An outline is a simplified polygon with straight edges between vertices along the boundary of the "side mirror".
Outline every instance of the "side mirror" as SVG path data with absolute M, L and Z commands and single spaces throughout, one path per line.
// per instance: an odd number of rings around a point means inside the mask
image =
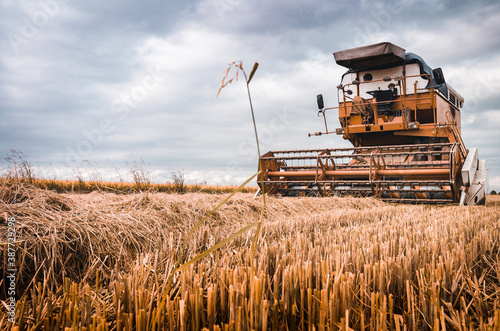
M 445 81 L 444 75 L 442 70 L 441 68 L 437 68 L 432 71 L 435 83 L 435 84 L 440 85 L 444 83 Z
M 317 101 L 318 109 L 321 110 L 324 108 L 324 102 L 322 94 L 318 94 L 317 97 Z

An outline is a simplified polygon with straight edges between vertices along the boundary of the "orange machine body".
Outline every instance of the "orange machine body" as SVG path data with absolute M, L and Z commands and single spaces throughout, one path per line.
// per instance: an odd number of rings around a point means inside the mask
M 326 196 L 336 194 L 373 195 L 389 201 L 436 203 L 459 202 L 469 204 L 470 199 L 483 203 L 487 186 L 487 169 L 484 161 L 477 180 L 477 190 L 472 194 L 466 186 L 472 186 L 473 179 L 467 180 L 462 168 L 469 154 L 461 137 L 461 110 L 465 100 L 445 80 L 441 68 L 432 69 L 418 56 L 390 43 L 381 43 L 333 53 L 337 63 L 348 68 L 337 87 L 339 102 L 338 106 L 325 108 L 322 95 L 318 95 L 319 115 L 324 118 L 325 131 L 308 135 L 317 136 L 334 133 L 352 142 L 353 148 L 309 150 L 271 151 L 261 156 L 259 163 L 260 170 L 259 185 L 262 191 L 272 194 L 292 196 L 301 195 Z M 327 113 L 337 112 L 340 126 L 331 132 L 328 128 Z M 471 164 L 478 163 L 477 154 Z M 475 166 L 474 172 L 481 167 Z

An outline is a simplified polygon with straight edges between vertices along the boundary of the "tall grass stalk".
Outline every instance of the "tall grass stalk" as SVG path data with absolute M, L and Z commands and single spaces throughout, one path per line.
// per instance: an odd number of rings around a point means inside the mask
M 263 169 L 261 155 L 258 133 L 255 117 L 251 95 L 249 85 L 259 65 L 256 61 L 248 78 L 243 67 L 242 61 L 237 62 L 232 62 L 229 66 L 222 81 L 221 86 L 218 91 L 217 96 L 218 96 L 221 90 L 235 79 L 237 80 L 240 69 L 245 77 L 247 93 L 249 101 L 253 125 L 256 143 L 257 150 L 257 154 L 259 169 Z M 262 176 L 260 176 L 261 182 L 262 197 L 263 205 L 260 218 L 252 241 L 252 246 L 251 250 L 253 255 L 255 255 L 256 247 L 258 238 L 261 230 L 263 218 L 264 218 L 266 207 L 266 201 L 264 180 Z M 234 76 L 226 82 L 226 77 L 227 79 L 229 73 L 232 68 L 235 68 L 236 72 Z M 254 269 L 254 263 L 252 259 L 252 269 Z
M 222 206 L 234 196 L 238 192 L 259 174 L 259 172 L 251 177 L 217 206 L 213 209 L 192 228 L 187 234 L 182 245 L 178 258 L 168 279 L 165 292 L 160 304 L 159 311 L 163 308 L 167 295 L 170 291 L 174 277 L 178 271 L 184 270 L 191 265 L 200 260 L 231 241 L 235 238 L 254 227 L 258 226 L 252 241 L 252 255 L 254 255 L 257 241 L 260 231 L 265 209 L 265 195 L 263 191 L 263 205 L 259 221 L 251 224 L 243 228 L 196 256 L 192 259 L 182 264 L 180 264 L 187 244 L 191 237 L 200 226 Z M 249 77 L 248 78 L 243 68 L 242 61 L 238 62 L 233 62 L 226 71 L 225 77 L 223 79 L 217 95 L 218 96 L 222 88 L 232 81 L 232 78 L 227 84 L 225 81 L 233 65 L 236 70 L 236 81 L 237 79 L 239 69 L 243 72 L 246 82 L 247 90 L 252 118 L 258 154 L 260 168 L 262 169 L 260 155 L 261 155 L 257 129 L 253 107 L 249 86 L 249 84 L 258 67 L 258 62 L 255 63 Z M 252 270 L 254 270 L 254 263 L 252 258 Z

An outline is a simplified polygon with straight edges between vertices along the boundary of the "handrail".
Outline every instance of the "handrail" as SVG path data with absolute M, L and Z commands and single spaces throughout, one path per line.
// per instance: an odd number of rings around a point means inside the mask
M 427 76 L 430 78 L 431 84 L 431 88 L 428 90 L 433 91 L 433 83 L 432 76 L 429 74 L 421 74 L 419 75 L 413 75 L 403 76 L 391 77 L 391 81 L 393 80 L 398 81 L 398 82 L 403 80 L 403 78 L 422 77 Z M 343 87 L 347 86 L 364 84 L 382 81 L 387 81 L 383 79 L 375 79 L 377 80 L 372 80 L 364 82 L 352 83 L 345 84 L 342 88 L 344 97 L 344 101 L 342 103 L 345 105 L 347 101 L 345 100 L 348 98 L 345 94 Z M 407 99 L 406 98 L 407 94 L 400 93 L 401 98 L 402 96 L 406 100 L 419 100 L 426 99 L 428 98 L 432 100 L 434 96 L 433 97 L 433 92 L 430 97 L 420 98 L 413 98 Z M 334 109 L 342 107 L 340 106 L 336 107 L 329 107 L 324 109 L 324 111 L 327 110 Z M 374 104 L 383 103 L 387 101 L 382 101 L 380 102 L 373 102 L 370 104 Z
M 447 111 L 446 114 L 447 119 L 449 123 L 449 126 L 451 126 L 453 134 L 454 134 L 455 138 L 459 144 L 460 149 L 462 156 L 465 159 L 467 157 L 468 151 L 466 148 L 462 138 L 455 121 L 450 111 Z
M 325 108 L 323 109 L 323 113 L 327 110 L 333 110 L 343 108 L 347 108 L 347 102 L 351 102 L 353 101 L 346 101 L 346 102 L 342 102 L 342 105 L 338 106 Z M 426 97 L 412 98 L 407 98 L 406 100 L 414 101 L 417 100 L 432 100 L 433 98 L 434 97 L 427 96 Z M 365 105 L 369 105 L 367 104 L 373 105 L 381 103 L 387 103 L 387 101 L 379 101 L 375 102 L 367 102 L 362 104 Z M 392 100 L 395 101 L 397 100 Z
M 339 90 L 342 90 L 343 94 L 343 101 L 337 106 L 324 108 L 321 112 L 324 118 L 326 131 L 324 133 L 318 132 L 313 134 L 309 134 L 309 136 L 334 133 L 337 131 L 329 131 L 327 126 L 326 111 L 336 109 L 340 111 L 341 107 L 347 115 L 348 102 L 352 102 L 352 98 L 349 97 L 344 89 L 347 86 L 356 85 L 358 89 L 361 84 L 386 81 L 384 82 L 396 81 L 400 89 L 400 93 L 399 95 L 403 108 L 402 110 L 407 111 L 407 103 L 415 101 L 414 117 L 416 121 L 417 115 L 417 111 L 416 106 L 419 101 L 430 101 L 432 110 L 434 123 L 436 123 L 437 113 L 436 115 L 435 94 L 433 84 L 434 83 L 432 75 L 428 74 L 420 74 L 416 75 L 407 75 L 391 77 L 389 81 L 386 77 L 380 79 L 376 79 L 368 81 L 359 81 L 355 83 L 349 83 L 339 86 Z M 415 90 L 414 97 L 408 97 L 406 89 L 406 79 L 415 77 L 428 77 L 431 85 L 429 89 L 417 89 L 420 90 L 429 90 L 429 96 L 425 95 L 421 97 L 417 97 L 417 94 Z M 362 104 L 365 105 L 377 106 L 380 104 L 388 102 L 386 101 L 374 101 L 372 100 Z M 341 116 L 347 120 L 343 127 L 345 134 L 349 134 L 349 124 L 347 119 L 351 116 Z M 406 115 L 403 119 L 405 126 L 407 125 Z M 339 113 L 339 119 L 342 118 Z

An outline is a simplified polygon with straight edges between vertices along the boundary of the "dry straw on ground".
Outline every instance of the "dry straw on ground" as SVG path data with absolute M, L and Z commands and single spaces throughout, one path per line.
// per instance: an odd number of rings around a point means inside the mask
M 207 193 L 214 194 L 229 193 L 233 192 L 236 188 L 235 186 L 222 186 L 195 184 L 185 184 L 179 180 L 179 181 L 171 183 L 156 183 L 134 182 L 115 182 L 93 181 L 69 180 L 43 179 L 36 178 L 28 180 L 24 178 L 19 181 L 43 189 L 49 190 L 60 193 L 88 193 L 96 191 L 123 194 L 146 192 L 155 193 Z M 257 191 L 256 187 L 244 187 L 241 192 L 250 193 L 254 193 Z
M 88 194 L 59 194 L 18 183 L 4 183 L 0 191 L 0 233 L 3 262 L 6 256 L 6 217 L 15 216 L 17 223 L 18 292 L 24 293 L 17 300 L 15 327 L 27 330 L 44 329 L 99 330 L 198 330 L 204 328 L 216 330 L 310 330 L 314 329 L 367 330 L 475 329 L 496 330 L 500 329 L 500 197 L 490 196 L 486 207 L 432 206 L 412 206 L 387 204 L 371 198 L 269 198 L 256 254 L 251 254 L 252 231 L 247 232 L 195 265 L 176 275 L 171 290 L 165 295 L 166 281 L 179 254 L 186 261 L 247 225 L 259 221 L 262 202 L 249 194 L 237 194 L 198 229 L 184 252 L 179 251 L 187 231 L 228 195 L 147 193 L 123 194 L 96 192 Z M 4 307 L 0 313 L 0 330 L 10 329 Z M 1 291 L 1 300 L 8 297 Z

